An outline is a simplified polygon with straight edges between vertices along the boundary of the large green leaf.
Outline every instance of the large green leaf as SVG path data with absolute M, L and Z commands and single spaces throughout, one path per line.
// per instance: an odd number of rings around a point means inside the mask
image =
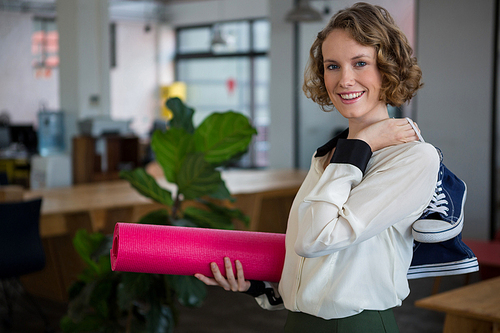
M 211 193 L 210 196 L 211 197 L 215 199 L 223 200 L 227 199 L 231 201 L 234 201 L 234 199 L 231 195 L 225 184 L 224 180 L 221 179 L 221 181 L 218 188 L 215 192 Z
M 152 287 L 154 283 L 154 275 L 145 273 L 123 272 L 121 276 L 121 281 L 118 285 L 117 292 L 117 296 L 118 304 L 121 309 L 127 309 L 130 305 L 132 303 L 137 300 L 144 299 Z
M 207 295 L 207 290 L 205 284 L 193 276 L 181 276 L 173 275 L 169 277 L 171 286 L 175 290 L 178 300 L 182 305 L 190 307 L 197 307 L 201 306 Z
M 134 312 L 138 318 L 142 317 L 145 321 L 146 326 L 144 332 L 153 333 L 161 333 L 172 332 L 175 319 L 171 308 L 172 304 L 168 300 L 170 296 L 169 286 L 165 285 L 165 280 L 162 275 L 154 274 L 147 274 L 142 273 L 138 274 L 127 274 L 122 278 L 121 291 L 125 291 L 127 295 L 122 295 L 120 303 L 124 302 L 123 296 L 127 297 L 134 296 L 127 302 L 135 308 Z
M 138 168 L 131 171 L 120 171 L 120 177 L 125 179 L 140 193 L 156 201 L 161 204 L 169 206 L 173 206 L 173 201 L 171 192 L 159 186 L 154 178 L 150 175 L 142 168 Z
M 97 275 L 97 277 L 102 277 L 107 274 L 111 274 L 111 265 L 109 253 L 100 257 L 95 261 L 95 265 L 90 265 L 86 268 L 78 275 L 78 279 L 84 282 L 84 283 L 88 283 L 95 280 Z
M 75 249 L 79 255 L 87 264 L 92 271 L 93 274 L 98 275 L 102 274 L 101 267 L 92 258 L 93 253 L 100 247 L 101 243 L 105 240 L 105 235 L 98 233 L 94 233 L 90 234 L 84 229 L 78 229 L 73 240 L 73 245 Z
M 170 224 L 170 218 L 168 210 L 164 209 L 159 209 L 161 210 L 152 211 L 141 217 L 138 223 L 143 224 L 163 225 L 167 225 Z
M 167 100 L 166 104 L 168 108 L 172 111 L 173 117 L 170 123 L 170 128 L 181 128 L 185 129 L 189 133 L 194 133 L 194 127 L 192 119 L 194 113 L 194 109 L 187 107 L 179 98 L 175 97 Z
M 248 227 L 250 223 L 250 219 L 249 216 L 245 215 L 240 209 L 236 208 L 231 208 L 224 206 L 219 205 L 209 201 L 204 200 L 200 199 L 199 202 L 204 204 L 205 205 L 211 210 L 220 214 L 227 216 L 232 219 L 236 219 L 242 222 Z
M 152 138 L 151 146 L 155 153 L 155 157 L 162 168 L 165 176 L 168 181 L 172 183 L 176 183 L 177 174 L 186 155 L 195 151 L 194 140 L 193 135 L 188 133 L 184 128 L 172 128 L 165 132 L 155 131 Z
M 234 229 L 234 226 L 232 222 L 232 218 L 224 213 L 202 209 L 195 207 L 187 207 L 184 211 L 184 217 L 196 223 L 198 226 L 203 227 L 213 228 L 220 229 Z
M 205 153 L 205 160 L 214 164 L 221 164 L 230 159 L 234 156 L 246 150 L 252 138 L 252 136 L 258 132 L 250 124 L 247 117 L 239 113 L 228 111 L 223 113 L 214 113 L 207 117 L 199 126 L 196 130 L 194 135 L 195 137 L 196 151 Z
M 146 316 L 146 324 L 148 333 L 170 333 L 174 332 L 174 317 L 171 307 L 158 303 L 153 303 L 150 308 Z
M 89 303 L 92 307 L 94 311 L 104 318 L 109 317 L 109 313 L 114 310 L 110 308 L 109 300 L 111 296 L 115 291 L 115 285 L 112 280 L 108 279 L 103 279 L 98 281 L 92 293 L 90 298 Z M 114 308 L 114 304 L 110 306 Z
M 202 153 L 195 153 L 187 156 L 186 157 L 182 165 L 177 178 L 178 191 L 183 195 L 185 200 L 192 200 L 213 193 L 219 189 L 221 178 L 220 173 L 210 164 L 206 162 Z

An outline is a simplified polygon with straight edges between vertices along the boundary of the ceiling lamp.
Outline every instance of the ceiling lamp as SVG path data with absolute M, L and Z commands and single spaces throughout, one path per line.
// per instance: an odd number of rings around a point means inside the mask
M 213 33 L 212 37 L 211 44 L 212 47 L 217 46 L 225 46 L 227 43 L 225 39 L 223 38 L 221 30 L 219 25 L 214 25 L 213 28 Z
M 294 23 L 295 22 L 309 22 L 322 21 L 322 14 L 310 6 L 308 0 L 299 0 L 298 4 L 286 15 L 286 21 Z

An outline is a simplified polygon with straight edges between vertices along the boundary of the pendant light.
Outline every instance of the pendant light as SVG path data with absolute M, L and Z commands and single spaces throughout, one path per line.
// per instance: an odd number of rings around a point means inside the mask
M 213 25 L 212 32 L 212 37 L 211 44 L 212 48 L 219 48 L 223 47 L 227 45 L 227 42 L 224 37 L 222 33 L 221 25 L 217 23 Z M 217 15 L 219 20 L 224 17 L 223 16 L 223 7 L 222 0 L 218 0 L 220 1 L 217 1 Z
M 216 47 L 225 46 L 227 43 L 225 39 L 223 38 L 221 29 L 219 24 L 215 24 L 213 27 L 212 37 L 211 44 L 212 47 Z
M 297 22 L 309 22 L 322 21 L 322 16 L 320 12 L 311 7 L 308 0 L 299 0 L 298 4 L 286 15 L 285 20 L 292 23 Z

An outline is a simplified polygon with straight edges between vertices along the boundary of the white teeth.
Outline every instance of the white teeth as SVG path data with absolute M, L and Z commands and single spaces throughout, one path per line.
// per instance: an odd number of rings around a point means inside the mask
M 349 100 L 354 99 L 362 95 L 362 92 L 357 92 L 359 93 L 342 94 L 341 95 L 342 98 L 345 99 Z

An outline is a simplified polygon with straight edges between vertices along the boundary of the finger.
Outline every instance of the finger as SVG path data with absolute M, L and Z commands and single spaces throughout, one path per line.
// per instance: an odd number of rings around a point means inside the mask
M 408 124 L 407 123 L 407 127 L 404 128 L 404 134 L 408 136 L 414 135 L 417 136 L 415 130 Z
M 217 281 L 214 280 L 216 279 L 210 278 L 202 274 L 197 273 L 197 274 L 194 275 L 197 279 L 201 281 L 207 285 L 213 286 L 217 286 L 219 285 Z
M 243 268 L 241 262 L 238 260 L 235 261 L 235 262 L 237 274 L 238 287 L 238 291 L 245 292 L 243 291 L 247 291 L 250 286 L 250 282 L 245 280 Z
M 405 143 L 409 142 L 414 135 L 415 134 L 410 125 L 409 126 L 408 123 L 403 127 L 404 126 L 399 127 L 397 132 L 395 134 L 394 138 L 396 141 L 396 143 Z
M 397 119 L 393 119 L 393 121 L 396 125 L 400 126 L 404 126 L 408 125 L 408 120 L 407 122 L 406 118 L 395 118 Z
M 414 131 L 417 132 L 417 130 L 419 134 L 421 133 L 420 128 L 419 130 L 418 124 L 409 118 L 405 118 L 408 122 Z M 418 138 L 418 135 L 417 136 Z
M 405 130 L 404 135 L 404 142 L 408 142 L 417 141 L 419 140 L 417 133 L 412 129 L 414 128 L 410 128 L 410 130 Z
M 420 134 L 421 132 L 421 130 L 419 128 L 417 123 L 415 122 L 413 122 L 413 123 L 417 129 Z
M 216 263 L 211 263 L 211 267 L 212 273 L 214 276 L 215 282 L 216 280 L 218 284 L 226 290 L 230 290 L 231 289 L 229 284 L 225 277 L 223 276 L 222 275 Z
M 227 256 L 226 258 L 225 256 L 224 261 L 226 273 L 226 277 L 230 287 L 232 291 L 238 291 L 238 284 L 235 278 L 231 261 L 230 260 Z

